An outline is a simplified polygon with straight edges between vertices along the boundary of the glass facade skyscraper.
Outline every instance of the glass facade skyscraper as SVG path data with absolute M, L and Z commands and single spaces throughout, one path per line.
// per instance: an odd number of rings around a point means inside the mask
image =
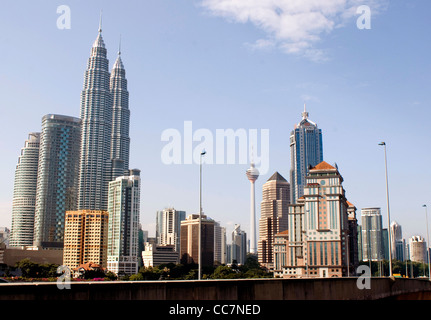
M 129 94 L 127 90 L 127 80 L 125 76 L 125 70 L 121 58 L 121 54 L 120 50 L 111 72 L 110 83 L 110 90 L 112 101 L 112 131 L 111 148 L 112 170 L 112 180 L 119 176 L 123 175 L 125 170 L 129 169 L 129 157 L 130 141 L 129 134 L 130 112 L 128 107 L 129 103 Z
M 102 36 L 100 27 L 97 38 L 94 43 L 91 50 L 91 55 L 88 61 L 81 98 L 81 108 L 80 112 L 81 124 L 81 151 L 79 181 L 78 200 L 78 209 L 101 210 L 107 210 L 108 184 L 111 179 L 111 152 L 112 112 L 112 104 L 110 90 L 110 74 L 108 68 L 109 62 L 107 58 L 107 51 Z
M 370 258 L 373 261 L 378 261 L 384 259 L 383 231 L 382 228 L 382 217 L 381 213 L 380 208 L 361 208 L 362 232 L 362 249 L 363 261 L 369 261 Z
M 48 114 L 42 118 L 42 129 L 40 141 L 39 163 L 38 170 L 36 198 L 35 220 L 34 225 L 34 246 L 53 247 L 63 246 L 64 236 L 65 212 L 71 210 L 76 210 L 77 206 L 78 176 L 79 169 L 80 141 L 80 119 L 73 117 L 61 115 Z
M 30 133 L 21 151 L 16 168 L 14 185 L 12 211 L 12 225 L 9 245 L 13 247 L 20 246 L 30 246 L 33 244 L 34 224 L 34 220 L 36 200 L 37 177 L 39 156 L 40 140 L 40 133 Z
M 81 108 L 80 115 L 82 123 L 81 136 L 81 150 L 78 199 L 78 209 L 107 210 L 108 202 L 108 188 L 109 182 L 115 180 L 116 177 L 123 176 L 129 167 L 129 151 L 130 147 L 129 128 L 130 119 L 129 102 L 129 94 L 127 90 L 127 82 L 120 50 L 110 74 L 109 69 L 109 62 L 107 58 L 107 51 L 102 36 L 100 27 L 99 32 L 91 50 L 91 55 L 88 61 L 81 98 Z
M 291 162 L 290 178 L 291 192 L 291 203 L 293 204 L 297 202 L 298 198 L 304 195 L 305 180 L 310 166 L 313 167 L 322 162 L 323 160 L 323 153 L 322 132 L 315 123 L 308 118 L 309 114 L 304 107 L 304 111 L 302 114 L 302 119 L 300 123 L 296 125 L 290 136 Z

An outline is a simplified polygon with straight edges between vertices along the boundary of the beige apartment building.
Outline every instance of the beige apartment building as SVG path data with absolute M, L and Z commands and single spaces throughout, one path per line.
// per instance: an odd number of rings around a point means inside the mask
M 79 265 L 90 262 L 101 265 L 104 268 L 106 268 L 107 262 L 107 240 L 108 220 L 109 214 L 107 211 L 95 210 L 80 210 L 76 211 L 70 211 L 66 212 L 65 223 L 64 248 L 63 255 L 63 264 L 72 269 L 77 268 Z

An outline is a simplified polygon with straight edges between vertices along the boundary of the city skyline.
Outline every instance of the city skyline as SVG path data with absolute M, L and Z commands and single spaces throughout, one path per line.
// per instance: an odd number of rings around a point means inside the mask
M 258 40 L 268 32 L 256 26 L 251 18 L 249 23 L 229 23 L 206 1 L 160 3 L 149 1 L 137 4 L 126 3 L 120 8 L 107 3 L 103 4 L 103 33 L 110 61 L 115 61 L 120 33 L 122 37 L 122 57 L 128 69 L 131 117 L 131 167 L 142 168 L 141 224 L 154 237 L 157 210 L 172 206 L 190 214 L 198 212 L 198 191 L 199 173 L 197 165 L 164 165 L 160 160 L 162 130 L 182 127 L 184 121 L 193 121 L 194 129 L 261 128 L 270 130 L 270 168 L 256 183 L 256 218 L 259 219 L 262 184 L 276 171 L 289 178 L 289 134 L 298 121 L 304 100 L 323 132 L 324 160 L 331 164 L 337 163 L 343 173 L 347 197 L 357 208 L 380 207 L 386 228 L 386 203 L 383 150 L 377 144 L 385 140 L 388 150 L 388 165 L 391 218 L 402 226 L 405 240 L 413 235 L 426 236 L 424 204 L 429 204 L 429 189 L 425 183 L 430 174 L 426 169 L 426 160 L 430 152 L 421 142 L 430 136 L 426 126 L 408 127 L 419 115 L 426 119 L 430 114 L 426 92 L 430 63 L 425 57 L 431 46 L 424 41 L 428 22 L 424 13 L 431 6 L 423 1 L 393 4 L 372 16 L 372 30 L 359 30 L 356 25 L 357 16 L 353 16 L 340 28 L 329 31 L 315 47 L 329 51 L 327 60 L 311 61 L 307 55 L 287 53 L 275 48 L 257 48 Z M 49 1 L 44 4 L 22 1 L 10 5 L 0 24 L 6 30 L 5 57 L 8 62 L 0 77 L 5 124 L 2 128 L 4 152 L 2 193 L 0 201 L 0 226 L 11 228 L 13 177 L 20 149 L 29 132 L 40 132 L 42 116 L 52 113 L 78 117 L 80 92 L 89 48 L 97 35 L 100 4 L 81 5 L 71 0 L 71 30 L 59 30 L 56 25 L 56 3 Z M 232 230 L 235 224 L 240 224 L 244 230 L 249 230 L 249 182 L 243 177 L 248 164 L 203 165 L 203 208 L 205 214 Z M 404 22 L 397 35 L 387 36 L 401 17 Z M 30 49 L 33 59 L 24 59 Z

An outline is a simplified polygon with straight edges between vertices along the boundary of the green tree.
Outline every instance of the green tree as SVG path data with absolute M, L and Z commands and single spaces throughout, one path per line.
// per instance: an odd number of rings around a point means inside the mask
M 157 280 L 160 278 L 161 272 L 157 267 L 141 267 L 139 271 L 143 278 L 143 280 Z
M 22 276 L 24 278 L 36 278 L 40 277 L 40 273 L 41 269 L 39 264 L 33 262 L 29 259 L 24 259 L 18 262 L 17 262 L 15 266 L 21 270 Z
M 142 274 L 140 273 L 136 274 L 134 274 L 129 277 L 129 280 L 132 281 L 140 281 L 144 280 L 144 278 Z
M 210 277 L 212 279 L 233 279 L 240 278 L 241 274 L 240 274 L 239 270 L 236 271 L 230 267 L 225 265 L 221 265 L 216 268 L 214 272 Z

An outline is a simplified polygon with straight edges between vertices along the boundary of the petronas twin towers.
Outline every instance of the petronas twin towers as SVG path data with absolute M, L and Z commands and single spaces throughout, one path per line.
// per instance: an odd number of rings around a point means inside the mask
M 80 119 L 63 115 L 49 114 L 43 117 L 41 133 L 31 133 L 21 154 L 15 173 L 11 237 L 10 242 L 11 246 L 57 246 L 63 243 L 65 223 L 65 210 L 108 210 L 108 194 L 109 182 L 120 176 L 128 175 L 130 142 L 129 133 L 130 112 L 129 107 L 129 96 L 124 68 L 119 50 L 116 60 L 110 73 L 105 45 L 103 40 L 101 26 L 98 35 L 91 49 L 91 53 L 85 73 L 83 89 L 81 95 Z
M 83 89 L 81 95 L 81 107 L 80 111 L 81 125 L 81 148 L 77 210 L 107 210 L 108 204 L 108 183 L 128 170 L 130 141 L 129 134 L 130 111 L 128 106 L 129 102 L 129 96 L 125 71 L 121 58 L 120 49 L 111 73 L 109 71 L 109 62 L 107 58 L 107 50 L 103 41 L 101 27 L 99 27 L 99 33 L 92 47 L 85 74 Z

